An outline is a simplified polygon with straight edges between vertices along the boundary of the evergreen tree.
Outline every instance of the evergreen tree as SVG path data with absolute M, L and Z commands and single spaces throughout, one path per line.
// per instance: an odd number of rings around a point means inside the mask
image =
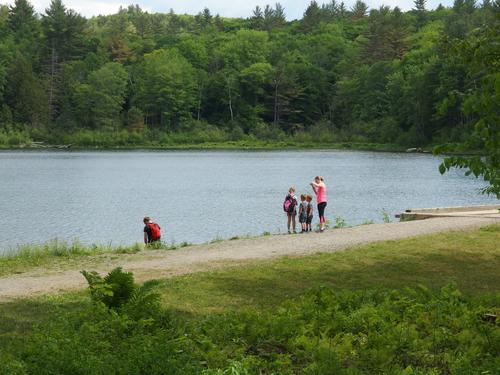
M 355 19 L 358 19 L 366 16 L 368 9 L 368 5 L 362 1 L 361 0 L 357 0 L 351 10 L 352 17 Z
M 416 25 L 417 29 L 421 28 L 425 25 L 427 21 L 426 8 L 425 8 L 427 0 L 414 0 L 414 10 L 416 14 Z
M 338 16 L 339 6 L 336 0 L 331 0 L 331 2 L 326 4 L 322 5 L 321 9 L 323 13 L 328 20 L 330 20 Z
M 253 14 L 251 18 L 250 17 L 250 22 L 251 28 L 258 30 L 263 30 L 264 22 L 264 15 L 262 9 L 258 6 L 257 5 L 253 11 Z
M 275 22 L 278 27 L 284 25 L 286 21 L 286 18 L 285 9 L 279 2 L 275 4 L 274 14 Z
M 346 7 L 344 2 L 341 2 L 338 7 L 338 11 L 337 12 L 339 17 L 342 18 L 346 17 L 348 13 L 347 7 Z
M 30 63 L 26 57 L 19 53 L 12 60 L 10 68 L 8 72 L 5 99 L 12 113 L 13 120 L 20 124 L 26 124 L 32 127 L 40 127 L 47 124 L 49 112 L 44 90 L 41 83 L 34 74 Z
M 322 20 L 322 11 L 317 2 L 313 0 L 309 5 L 304 13 L 302 21 L 302 30 L 307 33 L 311 31 L 315 27 L 319 25 Z
M 35 11 L 33 6 L 26 0 L 16 0 L 13 5 L 10 6 L 8 24 L 15 36 L 17 41 L 24 39 L 28 39 L 32 41 L 38 32 L 39 29 Z

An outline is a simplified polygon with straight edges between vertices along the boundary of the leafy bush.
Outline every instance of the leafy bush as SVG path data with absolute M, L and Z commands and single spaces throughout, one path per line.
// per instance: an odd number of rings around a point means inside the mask
M 107 307 L 111 309 L 117 309 L 129 301 L 135 289 L 133 273 L 123 272 L 121 267 L 119 267 L 114 269 L 107 275 L 103 278 L 95 271 L 90 272 L 82 271 L 81 272 L 88 282 L 90 291 L 91 297 L 94 302 L 102 302 Z
M 80 271 L 88 282 L 91 298 L 96 303 L 101 303 L 109 309 L 125 311 L 137 316 L 147 313 L 144 309 L 155 309 L 159 308 L 159 294 L 152 293 L 152 289 L 160 283 L 155 280 L 149 281 L 145 283 L 140 287 L 135 284 L 133 274 L 129 272 L 123 272 L 122 268 L 119 267 L 114 269 L 103 278 L 96 272 Z

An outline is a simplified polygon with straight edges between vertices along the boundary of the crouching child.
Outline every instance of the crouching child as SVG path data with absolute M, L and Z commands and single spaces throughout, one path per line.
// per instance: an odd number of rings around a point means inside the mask
M 153 222 L 150 217 L 144 217 L 143 222 L 145 226 L 144 229 L 144 242 L 146 245 L 159 244 L 161 243 L 161 230 L 160 226 L 156 223 Z

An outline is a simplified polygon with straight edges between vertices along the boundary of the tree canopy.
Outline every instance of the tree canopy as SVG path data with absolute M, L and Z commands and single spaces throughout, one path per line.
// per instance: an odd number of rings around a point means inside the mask
M 193 129 L 218 129 L 217 133 L 268 139 L 279 139 L 286 136 L 321 134 L 324 139 L 339 141 L 389 143 L 412 147 L 445 143 L 462 143 L 472 136 L 476 141 L 473 147 L 480 150 L 490 147 L 483 134 L 496 134 L 492 127 L 497 115 L 498 52 L 495 47 L 498 36 L 498 2 L 485 1 L 481 6 L 470 0 L 457 0 L 451 8 L 427 9 L 425 0 L 415 0 L 414 8 L 407 12 L 385 6 L 371 10 L 364 1 L 357 1 L 350 9 L 335 0 L 321 5 L 315 0 L 305 7 L 302 20 L 286 21 L 286 8 L 279 4 L 258 7 L 246 18 L 227 18 L 215 15 L 206 7 L 195 16 L 146 12 L 138 6 L 122 7 L 116 14 L 85 19 L 58 0 L 53 0 L 43 14 L 36 14 L 28 0 L 16 0 L 12 6 L 0 6 L 0 131 L 21 130 L 38 137 L 81 130 L 98 131 L 125 131 L 148 134 L 189 132 Z

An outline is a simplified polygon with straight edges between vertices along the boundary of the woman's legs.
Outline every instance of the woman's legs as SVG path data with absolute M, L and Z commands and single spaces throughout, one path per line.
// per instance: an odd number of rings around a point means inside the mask
M 293 215 L 292 213 L 292 220 L 293 232 L 296 233 L 296 215 Z
M 288 213 L 287 214 L 287 225 L 288 233 L 292 232 L 291 231 L 291 217 L 292 215 Z
M 318 209 L 320 224 L 320 229 L 322 232 L 325 228 L 325 219 L 324 214 L 327 203 L 328 202 L 323 202 L 318 204 Z

